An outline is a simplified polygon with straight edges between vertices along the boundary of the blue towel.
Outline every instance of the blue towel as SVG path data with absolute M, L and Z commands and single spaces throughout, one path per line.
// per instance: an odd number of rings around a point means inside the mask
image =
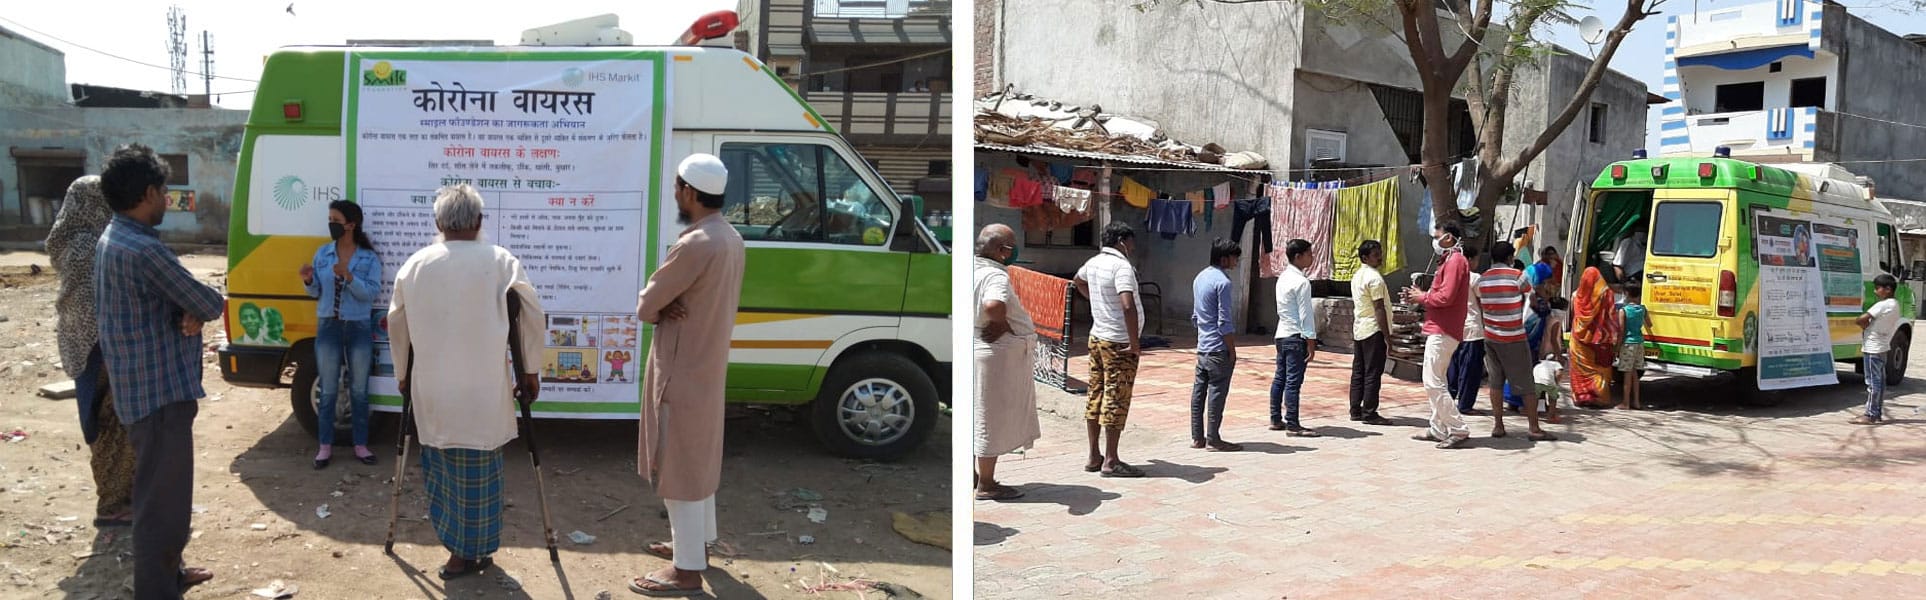
M 1153 199 L 1150 203 L 1146 223 L 1147 231 L 1158 234 L 1166 240 L 1176 239 L 1179 233 L 1195 237 L 1195 223 L 1191 213 L 1191 203 L 1187 200 Z
M 1057 185 L 1069 185 L 1072 179 L 1074 169 L 1074 165 L 1064 164 L 1052 164 L 1049 168 L 1051 174 L 1057 181 Z
M 985 201 L 987 196 L 987 189 L 991 176 L 988 170 L 979 166 L 975 171 L 975 188 L 974 193 L 976 201 Z

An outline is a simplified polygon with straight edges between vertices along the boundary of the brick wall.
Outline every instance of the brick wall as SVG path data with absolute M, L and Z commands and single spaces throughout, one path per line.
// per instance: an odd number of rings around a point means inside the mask
M 997 6 L 1002 0 L 974 0 L 974 50 L 973 55 L 974 77 L 973 97 L 981 97 L 994 91 L 994 52 Z

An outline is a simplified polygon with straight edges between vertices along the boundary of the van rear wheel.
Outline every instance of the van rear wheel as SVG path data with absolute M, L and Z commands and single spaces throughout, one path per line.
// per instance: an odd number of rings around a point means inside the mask
M 818 439 L 833 453 L 852 458 L 881 459 L 897 458 L 920 446 L 930 434 L 938 417 L 937 404 L 938 392 L 930 377 L 914 362 L 903 356 L 879 352 L 869 352 L 838 361 L 826 378 L 812 409 L 812 426 Z
M 1740 404 L 1745 406 L 1762 408 L 1775 406 L 1780 404 L 1786 400 L 1787 396 L 1784 390 L 1761 390 L 1758 386 L 1758 373 L 1756 367 L 1747 367 L 1734 372 L 1731 385 Z
M 297 422 L 311 437 L 318 436 L 320 421 L 317 415 L 319 406 L 319 379 L 316 367 L 309 361 L 297 363 L 290 394 L 291 410 Z M 335 415 L 331 422 L 335 429 L 334 438 L 337 444 L 352 443 L 351 406 L 344 381 L 337 398 Z M 370 429 L 375 425 L 371 418 Z
M 1907 365 L 1910 353 L 1910 331 L 1901 331 L 1896 333 L 1892 341 L 1887 354 L 1885 383 L 1888 388 L 1902 384 L 1906 377 Z

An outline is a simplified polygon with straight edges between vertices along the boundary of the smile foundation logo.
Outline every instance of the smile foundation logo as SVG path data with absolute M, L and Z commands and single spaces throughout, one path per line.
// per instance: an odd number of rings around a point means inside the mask
M 580 86 L 585 81 L 585 73 L 579 68 L 572 67 L 565 70 L 562 75 L 562 82 L 571 88 Z
M 293 211 L 304 205 L 309 198 L 309 188 L 298 176 L 284 176 L 273 185 L 273 198 L 276 204 L 288 211 Z
M 364 87 L 398 87 L 407 85 L 407 71 L 394 69 L 391 63 L 384 60 L 374 64 L 372 68 L 363 71 L 362 83 Z

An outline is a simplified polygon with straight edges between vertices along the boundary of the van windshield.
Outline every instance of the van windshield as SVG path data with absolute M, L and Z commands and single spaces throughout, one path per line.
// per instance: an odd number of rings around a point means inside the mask
M 1723 208 L 1718 202 L 1664 202 L 1659 204 L 1655 213 L 1650 248 L 1650 254 L 1662 256 L 1705 258 L 1716 255 Z

